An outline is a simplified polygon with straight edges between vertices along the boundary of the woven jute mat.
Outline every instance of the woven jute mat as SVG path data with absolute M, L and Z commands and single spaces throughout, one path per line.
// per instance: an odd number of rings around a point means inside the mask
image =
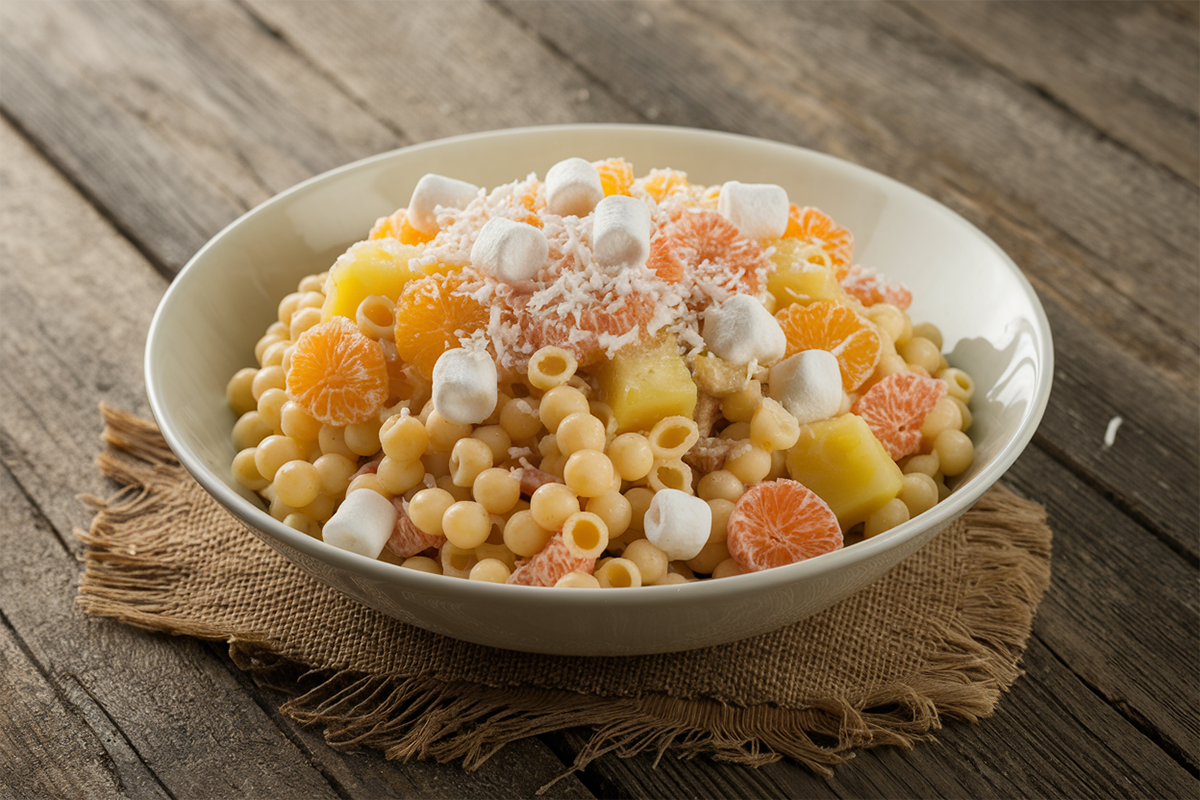
M 228 642 L 233 660 L 260 681 L 293 694 L 281 710 L 304 723 L 321 723 L 332 747 L 378 747 L 390 758 L 458 759 L 473 769 L 509 741 L 582 725 L 593 732 L 573 767 L 580 768 L 602 754 L 671 753 L 758 765 L 789 757 L 824 775 L 859 748 L 887 745 L 910 747 L 952 718 L 975 721 L 990 714 L 1016 677 L 1038 603 L 1049 584 L 1051 535 L 1042 507 L 995 487 L 955 524 L 871 586 L 817 616 L 771 633 L 721 646 L 675 654 L 617 658 L 553 657 L 492 649 L 439 636 L 382 616 L 315 580 L 245 530 L 185 473 L 151 422 L 104 407 L 106 449 L 98 459 L 100 469 L 123 487 L 108 499 L 85 497 L 96 513 L 89 531 L 76 533 L 87 544 L 78 601 L 87 613 L 158 631 Z

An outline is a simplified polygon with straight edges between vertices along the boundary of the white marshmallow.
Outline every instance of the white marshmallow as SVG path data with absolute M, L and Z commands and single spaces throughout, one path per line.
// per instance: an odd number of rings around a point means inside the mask
M 546 262 L 549 252 L 548 242 L 542 231 L 533 225 L 504 218 L 493 218 L 482 227 L 472 248 L 470 257 L 473 264 L 503 282 L 520 287 L 528 286 Z
M 777 401 L 802 424 L 829 418 L 836 415 L 842 406 L 844 394 L 840 367 L 836 357 L 830 352 L 823 350 L 807 350 L 796 354 L 774 365 L 768 374 L 768 396 Z
M 718 197 L 717 211 L 737 228 L 742 235 L 753 239 L 780 238 L 786 230 L 789 218 L 789 201 L 786 191 L 780 186 L 772 184 L 745 184 L 735 181 L 730 181 L 723 184 Z
M 584 159 L 575 157 L 560 161 L 548 170 L 545 177 L 545 189 L 547 208 L 551 213 L 566 216 L 585 217 L 605 197 L 599 173 L 593 165 Z
M 360 489 L 348 494 L 331 518 L 323 525 L 322 538 L 327 544 L 374 559 L 378 557 L 393 532 L 398 516 L 397 510 L 391 501 L 371 489 Z
M 644 518 L 644 530 L 647 539 L 666 554 L 669 560 L 688 560 L 697 556 L 709 539 L 712 523 L 712 509 L 705 500 L 677 489 L 661 489 L 655 493 Z
M 426 174 L 417 183 L 407 208 L 407 220 L 412 227 L 426 235 L 437 234 L 436 208 L 440 207 L 447 208 L 463 208 L 476 196 L 479 190 L 475 185 L 459 180 L 435 174 Z
M 622 195 L 614 195 L 603 198 L 596 206 L 593 215 L 592 240 L 592 251 L 597 262 L 604 268 L 636 268 L 644 265 L 649 257 L 649 245 L 652 223 L 649 209 L 645 203 L 633 197 Z
M 432 398 L 435 410 L 448 421 L 461 424 L 479 424 L 489 417 L 495 408 L 498 397 L 497 385 L 498 375 L 494 360 L 488 353 L 459 347 L 449 350 L 442 354 L 435 364 L 432 376 Z
M 702 335 L 710 352 L 729 363 L 742 364 L 757 360 L 761 364 L 770 364 L 782 358 L 786 350 L 786 337 L 779 324 L 762 303 L 750 295 L 736 294 L 717 306 L 711 307 L 704 313 Z

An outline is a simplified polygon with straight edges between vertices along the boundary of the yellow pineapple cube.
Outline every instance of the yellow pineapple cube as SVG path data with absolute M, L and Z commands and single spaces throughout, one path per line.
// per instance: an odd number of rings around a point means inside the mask
M 409 266 L 409 260 L 421 254 L 419 247 L 402 244 L 395 238 L 360 241 L 352 246 L 333 264 L 325 285 L 326 298 L 322 308 L 323 322 L 334 316 L 344 316 L 354 320 L 359 305 L 367 297 L 373 295 L 385 296 L 395 301 L 409 280 L 423 276 L 425 273 Z
M 866 520 L 869 515 L 897 496 L 902 486 L 902 473 L 862 418 L 851 413 L 839 417 L 801 425 L 799 441 L 788 451 L 787 466 L 792 478 L 808 487 L 825 501 L 834 512 L 844 530 Z
M 776 301 L 775 310 L 779 310 L 794 303 L 808 304 L 825 300 L 844 302 L 845 294 L 838 283 L 833 269 L 824 263 L 822 257 L 823 251 L 797 239 L 777 239 L 767 243 L 776 249 L 771 258 L 776 267 L 768 277 L 767 288 Z
M 698 394 L 684 357 L 678 353 L 674 337 L 664 337 L 640 347 L 620 351 L 597 371 L 600 399 L 612 408 L 619 431 L 648 430 L 661 419 L 675 415 L 691 418 L 694 414 Z

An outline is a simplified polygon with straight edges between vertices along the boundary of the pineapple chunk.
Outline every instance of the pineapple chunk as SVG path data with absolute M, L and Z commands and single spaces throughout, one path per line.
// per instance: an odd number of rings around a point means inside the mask
M 635 430 L 648 430 L 661 419 L 676 415 L 692 418 L 696 407 L 698 393 L 683 356 L 679 355 L 674 338 L 661 338 L 644 346 L 621 351 L 599 369 L 597 376 L 601 401 L 611 407 L 620 432 Z
M 845 294 L 838 283 L 833 269 L 822 263 L 808 260 L 806 251 L 812 250 L 812 246 L 797 239 L 780 239 L 769 242 L 776 251 L 770 256 L 776 267 L 768 277 L 767 288 L 776 301 L 776 312 L 794 303 L 808 304 L 826 300 L 844 302 Z
M 334 264 L 325 285 L 326 298 L 322 308 L 322 320 L 326 321 L 334 316 L 344 316 L 354 320 L 359 304 L 367 297 L 373 295 L 385 296 L 396 301 L 407 282 L 425 274 L 410 267 L 409 260 L 421 254 L 420 248 L 402 244 L 394 239 L 385 239 L 361 241 L 351 246 Z
M 799 441 L 788 451 L 787 466 L 792 478 L 808 487 L 825 501 L 834 512 L 844 530 L 866 520 L 869 515 L 897 496 L 903 484 L 901 471 L 861 417 L 853 414 L 846 414 L 839 417 L 801 425 Z

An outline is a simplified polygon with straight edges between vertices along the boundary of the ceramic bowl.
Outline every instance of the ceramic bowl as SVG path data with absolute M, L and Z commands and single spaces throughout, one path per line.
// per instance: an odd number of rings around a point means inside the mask
M 1036 295 L 1015 264 L 979 230 L 939 203 L 889 178 L 850 163 L 797 147 L 724 133 L 654 126 L 578 125 L 496 131 L 425 143 L 359 161 L 308 180 L 252 210 L 224 229 L 196 254 L 170 286 L 152 322 L 144 361 L 152 411 L 169 445 L 195 479 L 254 534 L 319 580 L 391 617 L 451 637 L 500 648 L 551 654 L 605 656 L 670 652 L 715 645 L 759 634 L 808 617 L 870 584 L 961 515 L 1001 476 L 1028 444 L 1047 404 L 1053 370 L 1050 330 Z M 907 284 L 915 297 L 909 313 L 942 329 L 948 360 L 970 374 L 978 386 L 971 406 L 976 459 L 948 499 L 899 527 L 839 551 L 786 567 L 717 580 L 631 590 L 563 590 L 482 583 L 426 574 L 345 552 L 284 526 L 231 477 L 233 415 L 225 401 L 225 384 L 237 369 L 254 365 L 253 345 L 276 316 L 278 302 L 304 275 L 324 271 L 349 244 L 363 238 L 375 220 L 406 204 L 416 181 L 427 172 L 439 173 L 489 187 L 516 180 L 574 155 L 590 160 L 622 155 L 642 174 L 655 166 L 685 170 L 693 182 L 709 185 L 730 181 L 780 183 L 794 202 L 820 207 L 855 234 L 857 260 Z

